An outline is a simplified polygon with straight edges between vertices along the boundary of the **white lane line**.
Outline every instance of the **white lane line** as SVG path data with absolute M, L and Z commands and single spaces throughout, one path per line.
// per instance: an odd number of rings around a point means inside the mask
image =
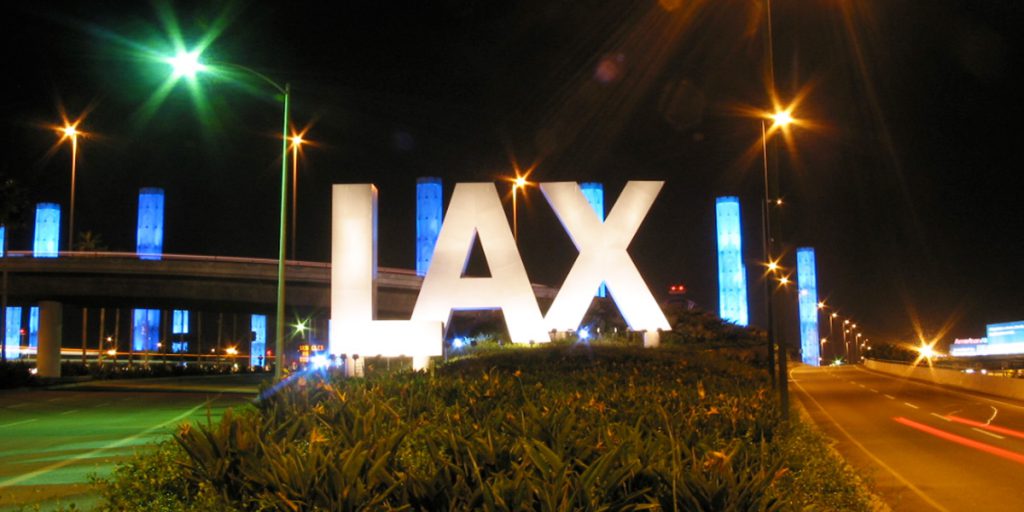
M 973 400 L 982 400 L 986 402 L 993 403 L 1019 410 L 1024 410 L 1024 405 L 1002 401 L 991 397 L 960 390 L 945 387 L 932 383 L 916 381 L 908 378 L 902 378 L 898 376 L 878 371 L 871 370 L 864 368 L 858 367 L 854 369 L 868 375 L 886 377 L 894 381 L 931 390 L 940 390 L 945 393 L 966 397 Z
M 79 409 L 72 409 L 74 410 L 70 410 L 59 413 L 60 416 L 71 414 L 77 412 L 79 412 Z
M 906 402 L 904 402 L 904 405 L 915 409 L 919 409 L 919 406 Z
M 22 404 L 17 404 L 9 406 L 7 407 L 10 409 L 14 409 L 24 407 L 30 404 L 26 403 L 20 403 Z
M 196 411 L 208 405 L 213 399 L 208 400 L 168 420 L 146 429 L 131 436 L 116 440 L 100 448 L 65 459 L 32 472 L 25 474 L 0 482 L 0 490 L 51 472 L 84 459 L 96 458 L 100 454 L 128 444 L 138 439 L 149 435 L 153 432 L 163 428 L 170 424 L 178 422 L 191 415 Z
M 993 406 L 989 406 L 992 408 L 993 412 L 992 414 L 986 422 L 986 425 L 991 425 L 992 421 L 995 419 L 998 414 L 998 409 Z
M 895 399 L 895 397 L 891 395 L 887 394 L 884 394 L 885 397 L 889 399 Z
M 880 392 L 876 389 L 872 388 L 869 390 L 874 393 L 878 393 Z
M 951 422 L 953 421 L 945 416 L 932 412 L 931 415 L 935 417 L 943 420 L 947 422 Z
M 979 428 L 972 427 L 972 430 L 993 437 L 997 439 L 1005 439 L 1005 437 Z
M 63 399 L 62 397 L 55 397 L 57 398 L 48 399 L 47 402 L 53 403 L 59 401 Z
M 14 422 L 0 425 L 0 428 L 15 426 L 32 422 L 38 421 L 37 417 L 32 419 L 28 419 Z

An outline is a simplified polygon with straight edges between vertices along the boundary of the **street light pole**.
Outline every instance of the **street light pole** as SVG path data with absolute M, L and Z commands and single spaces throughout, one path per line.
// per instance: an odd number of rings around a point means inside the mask
M 297 249 L 296 244 L 297 222 L 297 179 L 298 153 L 299 147 L 304 141 L 300 135 L 292 135 L 290 139 L 292 146 L 292 203 L 291 207 L 292 211 L 291 220 L 291 255 L 293 260 L 297 260 L 296 253 Z
M 283 375 L 283 368 L 285 363 L 284 352 L 284 323 L 285 301 L 285 258 L 287 231 L 287 194 L 288 176 L 287 161 L 290 95 L 290 84 L 286 83 L 282 91 L 283 97 L 282 155 L 281 170 L 281 182 L 279 244 L 278 265 L 277 300 L 275 322 L 275 377 L 280 379 Z
M 763 164 L 764 194 L 762 216 L 763 249 L 766 262 L 769 266 L 769 276 L 765 279 L 764 290 L 767 313 L 767 353 L 771 386 L 776 388 L 775 365 L 775 355 L 773 298 L 771 278 L 774 273 L 774 264 L 772 246 L 772 239 L 770 231 L 770 198 L 768 172 L 767 137 L 765 120 L 761 119 L 762 158 Z
M 290 84 L 286 82 L 283 87 L 267 76 L 251 68 L 236 64 L 217 64 L 221 68 L 239 71 L 261 79 L 283 95 L 283 118 L 281 136 L 281 180 L 279 226 L 279 240 L 276 313 L 275 318 L 275 378 L 282 378 L 285 363 L 284 348 L 285 277 L 286 269 L 285 261 L 287 236 L 288 188 L 288 163 Z M 199 63 L 197 52 L 181 54 L 167 61 L 179 76 L 193 75 L 198 71 L 208 69 L 208 66 Z
M 61 130 L 65 138 L 70 138 L 72 146 L 71 171 L 71 181 L 68 238 L 68 250 L 74 250 L 73 240 L 74 236 L 74 223 L 75 201 L 76 182 L 77 160 L 77 140 L 79 133 L 75 124 L 66 124 Z

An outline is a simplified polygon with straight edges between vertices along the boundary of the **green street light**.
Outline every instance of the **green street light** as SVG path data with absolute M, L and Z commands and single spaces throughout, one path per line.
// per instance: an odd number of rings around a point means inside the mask
M 286 83 L 282 86 L 265 75 L 255 70 L 241 65 L 220 63 L 207 65 L 200 61 L 201 50 L 187 51 L 180 48 L 173 57 L 165 58 L 164 62 L 172 67 L 172 82 L 184 77 L 193 82 L 197 73 L 205 71 L 213 72 L 222 71 L 243 73 L 258 78 L 271 86 L 283 96 L 283 122 L 281 136 L 281 188 L 280 205 L 277 298 L 275 322 L 275 378 L 282 378 L 285 363 L 284 350 L 284 336 L 285 324 L 284 320 L 285 302 L 285 257 L 287 230 L 287 207 L 289 122 L 290 84 Z
M 165 62 L 172 66 L 173 72 L 173 78 L 180 78 L 184 77 L 192 80 L 198 72 L 204 71 L 208 68 L 203 64 L 199 62 L 199 51 L 194 51 L 190 52 L 184 51 L 179 51 L 175 56 L 165 59 Z

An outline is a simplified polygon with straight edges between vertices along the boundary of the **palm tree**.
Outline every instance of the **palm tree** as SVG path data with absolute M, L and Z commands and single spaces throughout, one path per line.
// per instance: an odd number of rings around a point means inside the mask
M 105 251 L 109 248 L 104 244 L 100 235 L 89 230 L 79 233 L 76 241 L 75 248 L 76 251 L 93 252 Z

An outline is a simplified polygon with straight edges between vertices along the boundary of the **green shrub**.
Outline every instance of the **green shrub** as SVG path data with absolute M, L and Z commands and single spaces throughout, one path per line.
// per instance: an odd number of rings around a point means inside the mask
M 820 466 L 794 447 L 808 435 L 785 427 L 767 389 L 766 374 L 741 362 L 704 351 L 681 349 L 649 350 L 576 344 L 525 350 L 504 350 L 462 359 L 436 369 L 434 374 L 403 372 L 346 380 L 337 375 L 296 377 L 261 400 L 255 410 L 224 416 L 218 425 L 182 426 L 172 443 L 119 469 L 105 490 L 108 510 L 195 510 L 201 502 L 206 510 L 345 510 L 368 509 L 465 510 L 707 510 L 752 511 L 793 510 L 847 493 L 841 482 L 819 494 L 820 478 L 833 476 L 827 462 Z

